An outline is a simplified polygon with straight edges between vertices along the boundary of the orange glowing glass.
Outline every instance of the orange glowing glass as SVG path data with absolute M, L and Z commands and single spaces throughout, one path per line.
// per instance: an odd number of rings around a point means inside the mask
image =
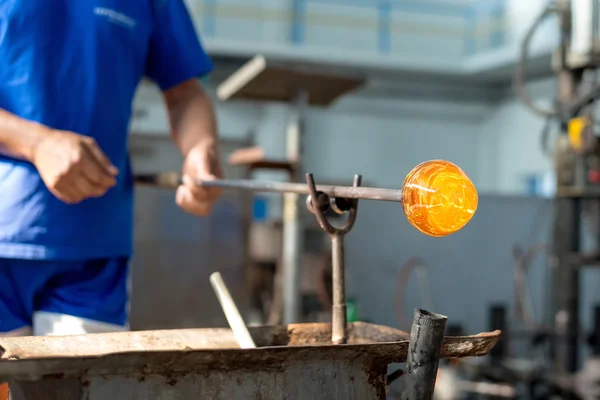
M 402 196 L 402 202 L 405 215 L 409 222 L 420 231 L 430 236 L 441 237 L 454 233 L 463 228 L 471 219 L 477 210 L 478 202 L 478 194 L 476 188 L 464 171 L 451 162 L 442 160 L 431 160 L 418 165 L 410 171 L 404 182 Z

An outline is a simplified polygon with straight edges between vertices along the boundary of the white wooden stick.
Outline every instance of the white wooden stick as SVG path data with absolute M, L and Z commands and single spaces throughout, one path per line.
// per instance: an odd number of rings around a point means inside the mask
M 219 272 L 213 272 L 210 277 L 210 281 L 232 331 L 241 348 L 257 348 L 233 300 Z

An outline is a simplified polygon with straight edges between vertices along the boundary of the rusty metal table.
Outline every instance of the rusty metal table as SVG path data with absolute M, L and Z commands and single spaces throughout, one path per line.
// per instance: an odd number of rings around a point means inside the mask
M 284 326 L 249 328 L 258 349 L 240 349 L 230 329 L 198 329 L 128 332 L 58 337 L 0 338 L 0 381 L 10 382 L 12 400 L 57 400 L 206 399 L 217 400 L 256 399 L 333 399 L 356 400 L 385 399 L 389 364 L 404 362 L 407 357 L 409 334 L 395 329 L 366 323 L 348 324 L 348 344 L 331 345 L 331 324 L 295 324 Z M 500 331 L 470 336 L 445 338 L 440 358 L 459 358 L 485 355 L 498 342 Z

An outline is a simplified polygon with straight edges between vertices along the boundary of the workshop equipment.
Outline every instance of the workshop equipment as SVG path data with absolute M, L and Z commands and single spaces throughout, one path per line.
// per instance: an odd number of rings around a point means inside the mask
M 443 160 L 431 160 L 415 166 L 405 178 L 402 190 L 364 187 L 360 187 L 360 179 L 354 186 L 318 186 L 314 189 L 319 196 L 324 195 L 329 199 L 319 200 L 318 207 L 322 212 L 330 208 L 338 214 L 348 213 L 354 204 L 352 200 L 363 199 L 396 202 L 401 202 L 407 219 L 415 228 L 428 235 L 438 237 L 445 236 L 461 229 L 468 223 L 475 213 L 478 205 L 478 194 L 472 182 L 460 168 L 451 162 Z M 270 192 L 304 194 L 312 194 L 310 180 L 311 174 L 307 174 L 308 184 L 281 182 L 265 182 L 250 180 L 226 180 L 196 181 L 195 185 L 258 192 Z M 166 188 L 175 189 L 182 183 L 181 174 L 174 172 L 150 174 L 135 174 L 134 178 L 136 183 Z M 436 212 L 428 212 L 435 207 Z
M 66 337 L 38 337 L 0 338 L 0 380 L 9 382 L 13 400 L 129 400 L 133 399 L 156 400 L 208 399 L 213 400 L 279 399 L 344 400 L 385 400 L 388 364 L 405 362 L 409 348 L 409 334 L 394 329 L 365 323 L 349 324 L 348 345 L 330 346 L 330 324 L 297 324 L 269 327 L 250 327 L 249 331 L 259 348 L 253 349 L 240 349 L 231 329 L 196 329 L 95 334 Z M 464 337 L 445 337 L 440 358 L 476 357 L 486 355 L 499 338 L 500 331 Z
M 561 130 L 553 149 L 548 148 L 548 130 L 543 131 L 544 148 L 554 160 L 557 184 L 553 242 L 551 252 L 554 290 L 551 316 L 546 323 L 554 327 L 552 356 L 555 370 L 561 373 L 572 374 L 582 366 L 580 358 L 581 331 L 580 316 L 580 268 L 600 265 L 600 249 L 587 254 L 582 253 L 582 215 L 585 205 L 598 206 L 600 198 L 600 140 L 594 120 L 595 107 L 600 96 L 600 86 L 596 76 L 600 61 L 600 2 L 596 0 L 557 0 L 546 4 L 526 33 L 521 48 L 521 55 L 516 74 L 516 86 L 518 94 L 530 109 L 550 122 L 555 121 Z M 560 43 L 553 57 L 553 65 L 557 79 L 557 97 L 551 107 L 543 108 L 536 104 L 527 92 L 525 74 L 530 44 L 535 32 L 550 15 L 558 18 L 560 33 Z M 598 219 L 592 221 L 596 243 L 600 243 Z
M 346 308 L 343 236 L 349 232 L 355 221 L 359 199 L 401 202 L 406 216 L 410 223 L 422 232 L 432 236 L 444 236 L 462 229 L 472 217 L 477 209 L 478 195 L 473 183 L 461 169 L 448 161 L 432 160 L 418 165 L 411 170 L 405 179 L 402 191 L 389 189 L 360 187 L 361 175 L 355 175 L 353 186 L 349 187 L 331 186 L 316 186 L 312 174 L 306 174 L 307 185 L 283 182 L 262 182 L 250 180 L 230 181 L 226 180 L 196 181 L 199 186 L 224 188 L 262 192 L 273 192 L 309 194 L 306 200 L 307 207 L 316 217 L 322 229 L 331 236 L 332 245 L 333 291 L 332 324 L 332 344 L 343 344 L 346 340 L 346 325 L 347 317 Z M 134 176 L 136 183 L 154 185 L 161 187 L 175 189 L 182 183 L 182 179 L 178 173 L 160 173 Z M 336 228 L 327 221 L 324 212 L 330 208 L 341 215 L 346 213 L 350 216 L 342 227 Z
M 55 399 L 68 400 L 127 399 L 136 398 L 169 400 L 174 399 L 203 398 L 218 400 L 257 398 L 266 399 L 334 399 L 384 400 L 390 384 L 404 374 L 401 370 L 387 375 L 388 364 L 407 362 L 408 400 L 432 400 L 439 359 L 486 355 L 500 338 L 500 331 L 471 336 L 443 337 L 447 317 L 417 309 L 411 334 L 390 328 L 364 323 L 347 323 L 345 296 L 343 237 L 350 231 L 357 216 L 358 198 L 377 197 L 378 189 L 360 191 L 361 176 L 356 175 L 351 189 L 317 186 L 312 175 L 308 173 L 306 188 L 309 194 L 306 205 L 332 239 L 333 291 L 332 324 L 300 324 L 283 326 L 248 328 L 251 339 L 247 344 L 229 329 L 202 329 L 132 332 L 64 337 L 29 337 L 0 339 L 0 380 L 9 382 L 13 400 Z M 477 191 L 467 192 L 472 184 L 465 174 L 452 176 L 459 187 L 448 185 L 448 162 L 428 162 L 416 167 L 408 177 L 415 177 L 425 167 L 430 172 L 421 174 L 418 190 L 410 186 L 417 182 L 410 178 L 407 186 L 412 196 L 397 198 L 412 212 L 413 224 L 437 234 L 457 226 L 455 220 L 431 218 L 429 211 L 433 204 L 436 215 L 444 214 L 444 207 L 452 208 L 460 226 L 464 226 L 464 213 L 475 213 L 477 199 Z M 218 275 L 213 275 L 212 283 L 235 328 L 247 331 Z M 341 212 L 349 213 L 344 227 L 333 228 L 322 211 L 333 204 Z M 331 196 L 342 193 L 354 197 L 342 198 Z

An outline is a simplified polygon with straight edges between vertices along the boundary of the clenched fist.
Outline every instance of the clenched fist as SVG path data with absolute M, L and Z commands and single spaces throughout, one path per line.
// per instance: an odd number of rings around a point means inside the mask
M 117 169 L 102 151 L 93 138 L 66 131 L 55 131 L 50 132 L 35 148 L 32 161 L 48 189 L 59 199 L 69 204 L 74 204 L 93 197 L 101 197 L 112 187 L 116 184 Z

